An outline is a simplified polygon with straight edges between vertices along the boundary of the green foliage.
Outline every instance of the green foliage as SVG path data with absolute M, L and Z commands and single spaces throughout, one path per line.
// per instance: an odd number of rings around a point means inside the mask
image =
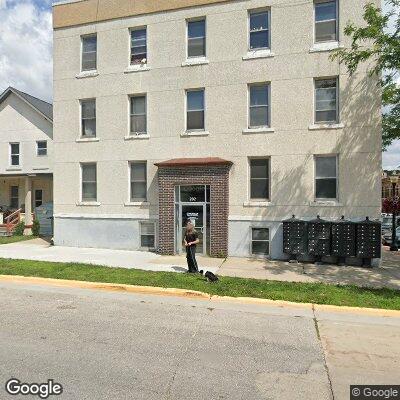
M 315 283 L 285 282 L 220 276 L 219 282 L 215 284 L 209 284 L 200 274 L 181 274 L 174 272 L 157 272 L 134 269 L 115 268 L 85 264 L 6 259 L 0 258 L 0 275 L 30 276 L 48 278 L 136 285 L 186 289 L 200 291 L 213 295 L 240 297 L 250 297 L 320 304 L 330 304 L 343 306 L 367 307 L 400 310 L 400 291 L 392 289 L 380 289 L 342 285 Z
M 36 218 L 33 222 L 32 227 L 32 235 L 35 236 L 39 236 L 40 230 L 40 224 L 38 220 Z
M 346 66 L 350 75 L 354 73 L 362 62 L 372 61 L 369 73 L 378 76 L 382 91 L 382 103 L 384 107 L 382 124 L 383 130 L 383 148 L 386 149 L 393 141 L 400 138 L 400 85 L 395 81 L 399 79 L 400 67 L 400 0 L 385 0 L 391 9 L 387 14 L 383 14 L 380 8 L 373 3 L 369 3 L 365 6 L 363 16 L 366 26 L 360 27 L 348 22 L 344 30 L 345 35 L 351 38 L 351 47 L 347 49 L 338 49 L 332 54 L 331 59 L 337 59 Z M 389 26 L 391 20 L 394 24 L 394 28 L 390 31 Z
M 15 236 L 23 236 L 25 227 L 25 224 L 22 220 L 15 228 L 13 234 Z

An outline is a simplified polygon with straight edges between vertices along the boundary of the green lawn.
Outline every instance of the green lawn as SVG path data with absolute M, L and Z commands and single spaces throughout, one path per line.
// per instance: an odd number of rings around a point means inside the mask
M 377 289 L 361 288 L 354 286 L 338 286 L 319 283 L 297 283 L 261 280 L 225 277 L 220 277 L 220 281 L 214 284 L 207 283 L 202 276 L 198 275 L 181 274 L 172 272 L 154 272 L 139 270 L 132 270 L 121 268 L 113 268 L 83 264 L 46 262 L 37 261 L 0 259 L 0 275 L 15 275 L 98 282 L 190 289 L 223 296 L 264 298 L 268 299 L 345 306 L 365 307 L 400 310 L 400 291 L 391 289 Z
M 0 237 L 0 245 L 3 244 L 8 244 L 23 241 L 30 240 L 36 237 L 32 236 L 11 236 L 9 237 Z

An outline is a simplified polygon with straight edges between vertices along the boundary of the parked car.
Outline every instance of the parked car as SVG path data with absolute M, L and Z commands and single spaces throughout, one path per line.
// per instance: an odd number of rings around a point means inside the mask
M 389 245 L 393 244 L 392 243 L 392 231 L 390 230 L 383 234 L 383 240 L 384 244 Z M 396 230 L 396 242 L 397 246 L 400 246 L 400 227 L 397 227 Z

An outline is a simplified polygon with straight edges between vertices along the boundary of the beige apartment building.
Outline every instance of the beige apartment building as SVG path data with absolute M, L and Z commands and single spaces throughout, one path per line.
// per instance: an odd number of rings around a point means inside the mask
M 55 245 L 154 250 L 164 254 L 180 253 L 182 249 L 182 230 L 188 218 L 193 221 L 201 237 L 200 253 L 216 256 L 258 256 L 282 258 L 282 220 L 294 215 L 311 220 L 317 216 L 333 220 L 343 215 L 354 221 L 380 217 L 381 139 L 380 94 L 376 81 L 363 70 L 349 78 L 344 67 L 328 59 L 333 49 L 350 44 L 342 33 L 347 20 L 361 24 L 365 0 L 175 0 L 77 0 L 54 5 L 54 173 Z

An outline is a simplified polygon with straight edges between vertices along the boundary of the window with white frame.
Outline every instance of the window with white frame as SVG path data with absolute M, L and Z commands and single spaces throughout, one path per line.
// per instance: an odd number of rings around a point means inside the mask
M 249 49 L 251 50 L 270 49 L 270 32 L 269 25 L 270 15 L 268 10 L 261 11 L 249 11 L 249 22 L 250 26 L 249 39 Z
M 269 228 L 253 227 L 251 229 L 251 254 L 254 255 L 265 255 L 263 256 L 269 255 Z
M 13 209 L 18 209 L 19 205 L 19 187 L 17 186 L 11 186 L 10 189 L 10 208 Z
M 269 200 L 270 196 L 269 190 L 270 172 L 270 158 L 254 158 L 249 160 L 250 174 L 250 200 L 254 200 L 265 201 Z
M 96 137 L 96 99 L 88 99 L 86 100 L 81 100 L 81 136 L 84 138 L 92 138 Z
M 147 116 L 146 95 L 139 95 L 135 96 L 130 96 L 130 130 L 131 134 L 146 134 L 147 130 Z
M 267 83 L 262 83 L 258 84 L 249 84 L 249 114 L 248 118 L 249 122 L 249 128 L 269 127 L 270 124 L 269 119 L 270 112 L 269 99 L 270 85 Z
M 155 247 L 155 230 L 156 230 L 154 222 L 140 222 L 140 242 L 141 240 L 140 247 L 143 249 L 154 249 Z
M 196 89 L 192 90 L 186 90 L 187 102 L 187 131 L 199 131 L 205 129 L 205 108 L 204 89 Z
M 43 190 L 41 189 L 36 189 L 35 192 L 35 207 L 40 207 L 43 203 Z
M 338 41 L 338 5 L 337 0 L 316 0 L 314 3 L 315 25 L 315 43 Z
M 315 198 L 323 200 L 336 200 L 338 196 L 337 195 L 338 185 L 337 170 L 337 156 L 336 155 L 332 156 L 315 156 Z
M 37 156 L 47 156 L 47 141 L 37 141 Z
M 82 202 L 97 202 L 97 167 L 96 163 L 86 163 L 81 165 L 81 169 L 82 191 Z
M 145 26 L 144 28 L 132 29 L 131 32 L 131 65 L 143 64 L 147 64 L 147 30 Z
M 206 57 L 206 19 L 196 19 L 198 20 L 187 21 L 187 56 L 188 58 L 201 57 Z
M 130 198 L 132 202 L 138 202 L 147 200 L 147 163 L 144 161 L 136 162 L 130 162 Z
M 10 143 L 10 165 L 13 166 L 19 166 L 20 164 L 20 143 Z
M 323 79 L 315 79 L 315 123 L 337 123 L 339 119 L 338 116 L 338 81 L 337 76 L 333 78 Z
M 82 66 L 81 64 L 82 71 L 91 71 L 97 69 L 97 35 L 89 35 L 81 37 L 82 45 Z

